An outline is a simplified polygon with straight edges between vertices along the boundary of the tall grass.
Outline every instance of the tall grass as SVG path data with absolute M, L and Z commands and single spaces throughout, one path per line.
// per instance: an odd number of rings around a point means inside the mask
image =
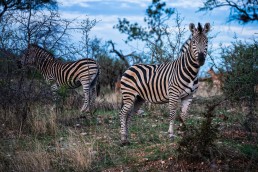
M 94 141 L 90 142 L 88 142 L 84 139 L 82 135 L 77 134 L 71 130 L 68 130 L 69 133 L 67 139 L 58 143 L 56 143 L 56 155 L 59 159 L 59 161 L 57 165 L 61 169 L 65 170 L 70 169 L 76 171 L 83 171 L 88 170 L 91 166 L 92 162 L 93 162 L 97 152 L 93 150 Z
M 38 142 L 36 142 L 34 146 L 37 147 L 33 150 L 23 150 L 15 152 L 15 153 L 11 160 L 13 165 L 12 168 L 14 171 L 25 172 L 45 171 L 49 171 L 52 169 L 51 162 L 53 158 L 53 155 L 49 153 L 45 150 L 44 146 L 40 145 L 42 144 Z

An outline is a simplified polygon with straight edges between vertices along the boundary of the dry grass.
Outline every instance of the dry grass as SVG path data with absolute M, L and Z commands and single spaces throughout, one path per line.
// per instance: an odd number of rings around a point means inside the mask
M 121 108 L 121 94 L 119 93 L 110 93 L 108 94 L 107 94 L 100 96 L 96 98 L 96 109 L 112 110 L 116 109 L 116 110 Z
M 201 97 L 205 97 L 218 96 L 222 95 L 222 90 L 211 83 L 209 82 L 199 82 L 199 87 L 195 95 L 193 96 Z
M 67 140 L 56 143 L 56 154 L 60 159 L 60 161 L 59 166 L 65 170 L 65 169 L 72 169 L 76 171 L 84 171 L 89 169 L 90 168 L 93 161 L 96 153 L 97 152 L 93 150 L 93 142 L 86 142 L 82 135 L 77 134 L 71 130 L 69 130 L 69 135 L 67 138 Z
M 32 132 L 37 135 L 48 134 L 53 136 L 54 135 L 57 133 L 57 125 L 56 121 L 57 115 L 53 107 L 48 106 L 45 106 L 41 107 L 34 107 L 30 117 L 28 120 L 29 121 L 28 124 L 30 127 Z
M 30 150 L 31 151 L 20 151 L 16 152 L 12 159 L 12 163 L 13 167 L 12 167 L 14 171 L 25 172 L 45 171 L 49 171 L 53 168 L 51 168 L 51 163 L 52 155 L 44 150 L 44 149 L 40 143 L 35 143 L 35 144 L 36 147 L 34 151 Z

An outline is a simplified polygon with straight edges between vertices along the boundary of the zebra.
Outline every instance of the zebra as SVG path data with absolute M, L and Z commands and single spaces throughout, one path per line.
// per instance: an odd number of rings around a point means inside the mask
M 183 45 L 180 51 L 180 56 L 174 61 L 157 65 L 137 64 L 132 66 L 126 70 L 122 76 L 121 81 L 122 104 L 121 109 L 119 114 L 121 126 L 121 144 L 124 145 L 131 144 L 128 140 L 128 126 L 131 118 L 139 109 L 145 101 L 152 103 L 160 104 L 169 103 L 170 114 L 169 119 L 169 126 L 168 133 L 171 140 L 175 137 L 173 129 L 177 105 L 180 99 L 181 101 L 181 108 L 180 121 L 184 124 L 188 108 L 191 103 L 193 97 L 193 93 L 198 89 L 198 79 L 197 75 L 200 68 L 204 64 L 207 53 L 208 43 L 207 33 L 210 31 L 210 24 L 206 23 L 203 28 L 199 22 L 197 29 L 193 23 L 189 23 L 189 27 L 191 34 L 189 38 Z
M 96 85 L 98 77 L 100 72 L 100 68 L 96 61 L 92 59 L 86 58 L 77 61 L 71 62 L 67 62 L 65 63 L 55 58 L 52 54 L 41 47 L 34 44 L 30 44 L 26 50 L 21 58 L 21 62 L 23 66 L 28 66 L 33 67 L 40 71 L 46 81 L 51 84 L 51 89 L 53 92 L 56 99 L 56 93 L 59 87 L 62 86 L 73 89 L 78 87 L 82 85 L 84 94 L 84 103 L 81 109 L 81 112 L 90 112 L 91 108 L 94 103 L 96 96 Z

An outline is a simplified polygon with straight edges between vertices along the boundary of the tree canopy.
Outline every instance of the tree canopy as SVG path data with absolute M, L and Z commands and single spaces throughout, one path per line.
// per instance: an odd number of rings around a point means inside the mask
M 5 12 L 10 11 L 22 10 L 33 9 L 38 10 L 36 9 L 45 8 L 57 8 L 57 1 L 55 0 L 0 0 L 0 19 L 1 19 Z
M 203 5 L 204 6 L 200 8 L 199 11 L 211 11 L 217 8 L 225 7 L 229 7 L 230 9 L 229 22 L 233 21 L 237 21 L 244 24 L 251 22 L 257 22 L 258 20 L 258 13 L 257 15 L 258 9 L 258 0 L 205 0 Z

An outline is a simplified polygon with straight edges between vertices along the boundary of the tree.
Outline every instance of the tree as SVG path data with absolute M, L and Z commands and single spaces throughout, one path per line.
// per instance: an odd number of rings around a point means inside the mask
M 1 0 L 0 3 L 0 20 L 1 20 L 3 15 L 8 11 L 12 11 L 23 10 L 34 9 L 36 10 L 42 8 L 55 8 L 57 7 L 57 3 L 56 0 Z
M 123 54 L 121 50 L 120 51 L 115 48 L 115 44 L 111 41 L 108 41 L 108 44 L 111 45 L 112 49 L 110 51 L 111 53 L 115 53 L 120 59 L 124 64 L 125 68 L 129 68 L 130 66 L 130 62 L 136 63 L 134 62 L 138 63 L 142 62 L 142 61 L 141 57 L 137 56 L 136 53 L 137 52 L 133 52 L 126 55 Z
M 147 28 L 145 27 L 139 26 L 138 23 L 131 24 L 128 20 L 124 18 L 123 20 L 119 19 L 119 23 L 115 26 L 119 31 L 128 35 L 127 41 L 131 41 L 137 39 L 154 43 L 161 45 L 163 44 L 162 37 L 165 33 L 164 34 L 163 28 L 168 27 L 165 23 L 165 21 L 169 20 L 169 19 L 174 12 L 174 9 L 170 8 L 165 8 L 166 4 L 165 2 L 160 2 L 160 0 L 153 0 L 151 5 L 147 8 L 146 13 L 147 16 L 144 18 L 144 22 L 148 23 L 147 24 Z M 153 41 L 151 40 L 153 37 Z
M 31 114 L 29 110 L 32 105 L 46 103 L 55 104 L 52 94 L 49 87 L 38 72 L 32 69 L 22 70 L 17 67 L 16 60 L 20 59 L 18 55 L 24 53 L 22 52 L 30 43 L 35 43 L 40 45 L 51 52 L 57 57 L 61 57 L 67 60 L 76 55 L 72 52 L 75 48 L 69 36 L 69 31 L 73 29 L 69 26 L 74 20 L 70 21 L 61 18 L 57 10 L 52 8 L 45 8 L 45 6 L 37 6 L 31 1 L 21 1 L 24 2 L 28 2 L 26 8 L 15 7 L 11 8 L 4 12 L 0 21 L 0 80 L 0 110 L 4 110 L 5 118 L 0 120 L 9 121 L 15 121 L 15 126 L 19 126 L 22 127 L 26 121 L 27 116 Z M 9 107 L 12 107 L 12 111 L 8 111 Z M 36 4 L 42 1 L 35 1 Z M 9 1 L 11 3 L 17 1 Z
M 199 11 L 209 11 L 213 10 L 217 8 L 225 7 L 229 7 L 230 9 L 229 22 L 233 21 L 237 21 L 244 24 L 251 22 L 257 22 L 258 20 L 258 0 L 205 0 L 203 5 L 204 6 L 200 8 Z
M 222 47 L 222 55 L 221 57 L 223 61 L 222 63 L 226 71 L 224 74 L 224 82 L 223 91 L 226 97 L 232 102 L 243 103 L 247 103 L 248 111 L 247 110 L 246 126 L 250 129 L 251 127 L 249 123 L 250 121 L 254 122 L 254 120 L 249 120 L 254 118 L 255 107 L 258 93 L 258 59 L 258 44 L 257 40 L 252 40 L 254 41 L 250 43 L 239 41 L 233 42 L 231 47 Z
M 83 46 L 81 47 L 84 49 L 86 57 L 89 57 L 90 53 L 89 50 L 90 52 L 90 40 L 89 33 L 93 27 L 97 24 L 97 20 L 95 19 L 91 20 L 88 18 L 87 18 L 81 22 L 81 29 L 83 34 L 81 43 L 82 43 Z
M 182 20 L 181 20 L 179 15 L 176 15 L 176 24 L 175 28 L 171 29 L 171 25 L 169 25 L 170 20 L 172 15 L 175 13 L 175 9 L 171 8 L 167 8 L 165 2 L 161 2 L 161 0 L 153 0 L 151 5 L 146 9 L 146 17 L 144 17 L 144 21 L 147 26 L 141 26 L 137 23 L 132 23 L 126 19 L 119 19 L 118 24 L 114 28 L 118 29 L 120 32 L 128 35 L 127 38 L 126 43 L 135 40 L 139 40 L 145 43 L 145 44 L 149 49 L 149 53 L 151 58 L 150 63 L 161 62 L 165 62 L 175 58 L 178 54 L 177 48 L 181 42 L 181 38 L 182 38 L 185 31 L 181 28 L 181 24 Z

